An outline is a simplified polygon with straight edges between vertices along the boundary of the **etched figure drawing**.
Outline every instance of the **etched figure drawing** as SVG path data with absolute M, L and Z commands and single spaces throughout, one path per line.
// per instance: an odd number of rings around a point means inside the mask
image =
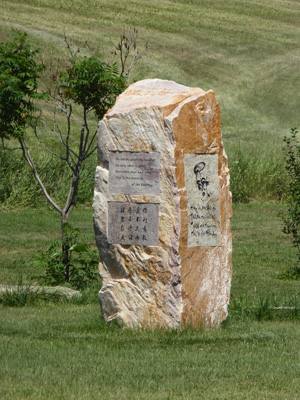
M 209 182 L 205 176 L 204 175 L 203 171 L 205 168 L 206 164 L 204 162 L 200 162 L 196 164 L 194 168 L 194 172 L 196 176 L 196 181 L 198 188 L 202 193 L 202 196 L 205 197 L 210 197 L 210 195 L 207 189 L 209 184 Z

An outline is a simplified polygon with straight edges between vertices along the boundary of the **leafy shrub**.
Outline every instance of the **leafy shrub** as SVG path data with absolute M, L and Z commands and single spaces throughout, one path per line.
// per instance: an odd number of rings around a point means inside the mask
M 300 265 L 293 265 L 292 267 L 284 269 L 278 276 L 279 279 L 289 279 L 296 280 L 300 279 Z
M 297 251 L 297 265 L 291 268 L 284 274 L 286 278 L 296 277 L 300 278 L 300 144 L 297 138 L 298 132 L 296 128 L 292 128 L 290 137 L 284 137 L 285 146 L 284 151 L 286 162 L 285 167 L 289 176 L 289 184 L 287 188 L 287 211 L 281 214 L 283 221 L 283 231 L 284 233 L 292 236 L 293 245 Z
M 82 290 L 87 288 L 100 279 L 97 268 L 99 260 L 98 251 L 90 251 L 90 244 L 84 242 L 85 237 L 79 234 L 79 230 L 74 228 L 69 224 L 65 224 L 66 233 L 66 237 L 69 249 L 69 261 L 68 265 L 69 271 L 69 277 L 68 286 L 78 290 Z M 46 252 L 35 256 L 32 262 L 32 265 L 37 268 L 42 269 L 44 273 L 35 277 L 43 284 L 52 286 L 61 285 L 65 285 L 65 270 L 66 266 L 63 262 L 63 254 L 61 248 L 61 240 L 57 240 L 52 242 L 52 243 Z

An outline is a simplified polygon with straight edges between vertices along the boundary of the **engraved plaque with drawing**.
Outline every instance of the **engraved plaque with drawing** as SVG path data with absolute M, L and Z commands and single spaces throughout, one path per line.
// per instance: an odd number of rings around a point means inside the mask
M 159 204 L 153 203 L 118 202 L 108 202 L 108 241 L 112 244 L 134 245 L 147 246 L 158 246 L 158 233 L 159 211 Z
M 146 153 L 148 152 L 115 152 L 111 151 L 109 155 L 109 187 L 111 192 L 121 194 L 160 195 L 160 154 L 156 152 Z
M 220 202 L 219 193 L 218 170 L 218 154 L 193 154 L 187 153 L 184 155 L 185 163 L 185 176 L 187 195 L 188 219 L 188 247 L 221 246 L 220 221 Z

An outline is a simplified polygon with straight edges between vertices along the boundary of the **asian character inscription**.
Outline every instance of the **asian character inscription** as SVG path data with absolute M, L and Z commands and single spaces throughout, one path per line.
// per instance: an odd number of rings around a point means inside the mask
M 153 203 L 113 202 L 108 202 L 108 241 L 112 244 L 134 245 L 151 246 L 158 246 L 158 230 L 159 208 L 159 204 Z
M 191 154 L 187 153 L 185 156 L 185 175 L 187 194 L 188 220 L 188 247 L 221 246 L 220 221 L 220 203 L 219 194 L 218 171 L 218 154 Z
M 152 195 L 160 195 L 160 154 L 156 152 L 146 153 L 148 152 L 109 152 L 109 188 L 114 193 Z

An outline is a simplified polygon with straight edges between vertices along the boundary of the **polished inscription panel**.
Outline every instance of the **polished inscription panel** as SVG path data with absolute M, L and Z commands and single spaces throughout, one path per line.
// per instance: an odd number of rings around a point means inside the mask
M 112 193 L 123 194 L 160 195 L 160 190 L 159 184 L 160 182 L 160 154 L 156 152 L 149 153 L 145 152 L 110 152 L 109 157 L 109 187 Z
M 185 156 L 185 176 L 187 195 L 188 219 L 188 247 L 221 246 L 220 221 L 220 205 L 218 175 L 218 154 L 192 154 L 188 153 L 183 156 Z
M 118 202 L 108 202 L 108 241 L 112 244 L 134 245 L 151 246 L 158 246 L 158 231 L 159 209 L 159 204 L 153 203 Z

